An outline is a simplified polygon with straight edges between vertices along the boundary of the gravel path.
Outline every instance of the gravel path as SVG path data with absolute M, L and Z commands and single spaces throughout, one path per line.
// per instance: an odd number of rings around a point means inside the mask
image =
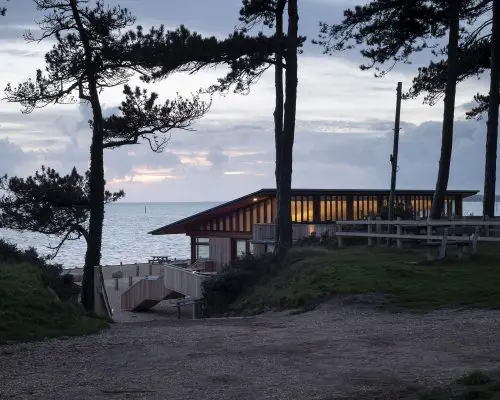
M 496 370 L 500 365 L 500 311 L 443 311 L 426 314 L 397 313 L 393 314 L 362 307 L 329 305 L 312 312 L 298 315 L 275 313 L 244 319 L 200 321 L 170 319 L 161 321 L 117 324 L 102 334 L 81 338 L 57 339 L 36 343 L 0 346 L 0 399 L 93 399 L 194 399 L 331 399 L 353 392 L 361 393 L 373 389 L 389 389 L 414 384 L 436 385 L 445 384 L 471 369 Z

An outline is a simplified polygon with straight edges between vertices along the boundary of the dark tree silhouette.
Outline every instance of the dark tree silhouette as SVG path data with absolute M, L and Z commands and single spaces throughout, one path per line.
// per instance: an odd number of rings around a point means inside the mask
M 5 16 L 6 14 L 7 8 L 3 6 L 1 7 L 0 8 L 0 16 Z M 8 1 L 10 0 L 5 0 Z
M 56 40 L 56 44 L 45 56 L 46 66 L 44 71 L 38 70 L 34 80 L 29 80 L 15 87 L 8 85 L 5 91 L 7 100 L 22 103 L 25 112 L 52 104 L 62 104 L 80 101 L 88 102 L 92 109 L 89 191 L 90 211 L 88 245 L 85 260 L 82 294 L 82 303 L 87 310 L 93 309 L 93 267 L 100 264 L 105 195 L 104 180 L 103 149 L 138 143 L 140 139 L 146 139 L 154 150 L 161 152 L 168 140 L 168 132 L 175 128 L 185 129 L 210 108 L 197 97 L 190 101 L 181 98 L 157 106 L 157 94 L 149 95 L 140 89 L 125 88 L 126 99 L 120 108 L 120 115 L 107 118 L 103 117 L 99 94 L 103 89 L 125 84 L 135 72 L 146 74 L 145 70 L 132 62 L 118 59 L 113 55 L 121 52 L 120 47 L 121 40 L 120 33 L 136 21 L 126 8 L 117 7 L 107 8 L 101 0 L 90 6 L 86 0 L 34 0 L 39 10 L 47 13 L 39 23 L 42 33 L 37 39 L 30 32 L 25 36 L 28 41 Z
M 482 17 L 482 22 L 465 35 L 461 41 L 458 50 L 458 75 L 457 80 L 461 82 L 471 77 L 480 77 L 486 70 L 490 68 L 490 95 L 476 94 L 475 99 L 478 105 L 467 113 L 467 117 L 480 119 L 484 113 L 488 114 L 486 142 L 486 148 L 483 201 L 483 215 L 493 217 L 495 210 L 496 162 L 496 154 L 498 142 L 499 77 L 500 45 L 499 2 L 495 0 L 481 3 L 474 11 L 473 18 Z M 436 62 L 431 62 L 428 67 L 419 68 L 418 76 L 414 78 L 411 90 L 407 93 L 405 97 L 415 97 L 425 92 L 424 101 L 432 105 L 436 103 L 443 95 L 446 83 L 447 59 Z M 491 18 L 486 17 L 491 13 Z
M 241 27 L 223 40 L 219 40 L 214 37 L 206 38 L 182 26 L 174 31 L 166 31 L 163 26 L 152 29 L 145 34 L 140 26 L 135 32 L 129 32 L 121 43 L 120 50 L 114 53 L 117 60 L 130 62 L 149 71 L 151 75 L 143 77 L 146 81 L 165 78 L 175 71 L 195 73 L 201 69 L 226 64 L 230 69 L 229 73 L 208 89 L 210 93 L 226 93 L 232 89 L 236 93 L 248 93 L 251 86 L 257 82 L 264 72 L 273 66 L 275 67 L 276 105 L 274 113 L 276 150 L 276 177 L 280 218 L 277 219 L 278 233 L 278 249 L 285 249 L 291 246 L 292 233 L 290 204 L 292 164 L 292 156 L 295 122 L 297 67 L 297 53 L 306 38 L 297 36 L 298 13 L 295 1 L 288 1 L 288 34 L 284 33 L 283 22 L 286 0 L 244 0 L 240 13 Z M 269 28 L 275 27 L 275 34 L 266 36 L 261 32 L 255 35 L 249 35 L 250 30 L 262 23 Z M 283 69 L 287 72 L 286 81 L 288 85 L 285 90 L 283 83 Z
M 435 39 L 444 37 L 448 32 L 448 44 L 444 49 L 434 50 L 434 54 L 447 54 L 444 93 L 444 106 L 441 152 L 438 174 L 431 213 L 431 218 L 441 218 L 444 199 L 448 184 L 452 149 L 456 86 L 459 75 L 459 53 L 458 46 L 461 32 L 460 20 L 471 26 L 480 16 L 490 0 L 417 0 L 413 1 L 397 0 L 373 0 L 367 5 L 344 11 L 344 21 L 336 25 L 320 24 L 320 38 L 316 42 L 324 47 L 326 53 L 352 48 L 357 45 L 364 44 L 361 54 L 371 61 L 360 68 L 365 69 L 375 68 L 375 76 L 382 76 L 392 69 L 398 62 L 409 63 L 411 54 L 428 49 L 435 49 L 439 46 Z M 390 63 L 388 67 L 381 67 Z
M 83 237 L 89 246 L 89 233 L 88 226 L 90 211 L 90 205 L 89 170 L 83 176 L 79 174 L 75 167 L 68 175 L 62 176 L 53 169 L 42 166 L 40 172 L 36 171 L 34 175 L 26 178 L 12 177 L 8 179 L 7 175 L 0 178 L 0 188 L 4 193 L 0 198 L 0 227 L 21 231 L 31 231 L 53 236 L 59 238 L 59 244 L 53 248 L 54 252 L 51 257 L 55 257 L 62 246 L 68 240 L 76 240 Z M 104 203 L 114 202 L 125 196 L 123 191 L 112 193 L 105 190 Z
M 275 248 L 279 251 L 282 240 L 282 229 L 291 229 L 291 216 L 290 222 L 284 221 L 280 217 L 284 208 L 286 214 L 286 198 L 283 198 L 281 187 L 281 173 L 283 140 L 284 112 L 284 80 L 283 76 L 284 68 L 284 57 L 285 49 L 278 45 L 275 52 L 275 108 L 273 116 L 274 118 L 275 142 L 275 174 L 277 193 L 277 217 L 275 221 L 276 226 L 275 233 Z M 244 0 L 242 9 L 240 11 L 240 19 L 245 25 L 245 29 L 252 28 L 260 22 L 269 28 L 275 28 L 275 39 L 277 43 L 284 42 L 285 37 L 284 28 L 284 12 L 287 0 L 278 0 L 267 2 L 256 0 Z M 286 228 L 289 223 L 290 227 Z

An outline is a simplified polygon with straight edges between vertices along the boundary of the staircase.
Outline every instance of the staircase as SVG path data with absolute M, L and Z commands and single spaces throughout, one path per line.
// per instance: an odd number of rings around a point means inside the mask
M 202 297 L 202 282 L 210 277 L 211 275 L 195 271 L 198 267 L 188 269 L 169 264 L 163 264 L 163 272 L 158 275 L 148 276 L 137 282 L 125 291 L 121 296 L 121 309 L 128 311 L 143 311 L 151 308 L 163 300 L 170 298 L 186 297 L 193 300 L 198 299 Z

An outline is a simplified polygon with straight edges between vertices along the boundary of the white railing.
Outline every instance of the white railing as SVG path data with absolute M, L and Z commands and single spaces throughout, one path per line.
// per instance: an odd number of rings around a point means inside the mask
M 101 266 L 95 266 L 93 271 L 94 279 L 94 313 L 99 316 L 105 316 L 111 318 L 113 314 L 107 294 L 104 282 Z
M 327 231 L 332 233 L 335 229 L 335 224 L 292 224 L 292 240 L 298 240 L 309 236 L 313 233 L 319 236 L 323 234 Z M 272 242 L 275 238 L 275 224 L 253 224 L 252 236 L 253 242 Z
M 339 246 L 343 245 L 343 237 L 367 237 L 368 245 L 372 245 L 375 238 L 380 243 L 381 238 L 390 239 L 396 239 L 398 247 L 402 246 L 402 240 L 442 240 L 443 234 L 434 233 L 436 228 L 450 228 L 447 237 L 449 241 L 457 241 L 464 240 L 464 235 L 454 235 L 454 228 L 465 227 L 477 228 L 477 241 L 482 242 L 495 242 L 500 243 L 500 219 L 490 219 L 472 220 L 464 219 L 442 220 L 402 220 L 398 218 L 397 220 L 389 221 L 379 219 L 361 220 L 337 221 L 333 224 L 301 225 L 293 224 L 294 233 L 293 240 L 307 237 L 314 231 L 318 237 L 327 231 L 330 237 L 336 236 Z M 254 224 L 253 239 L 254 243 L 270 242 L 274 240 L 275 224 Z M 420 232 L 406 232 L 406 228 L 422 228 Z M 366 226 L 366 231 L 349 229 Z
M 145 301 L 149 301 L 154 303 L 159 302 L 165 298 L 171 291 L 164 286 L 163 277 L 161 276 L 149 276 L 137 282 L 126 290 L 121 296 L 121 310 L 134 310 Z
M 202 297 L 202 282 L 210 277 L 209 276 L 183 268 L 171 265 L 164 265 L 164 274 L 163 272 L 164 286 L 168 289 L 193 298 L 198 298 Z

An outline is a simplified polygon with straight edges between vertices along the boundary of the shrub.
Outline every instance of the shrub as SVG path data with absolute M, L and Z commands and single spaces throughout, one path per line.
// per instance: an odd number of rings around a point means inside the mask
M 67 300 L 77 298 L 80 290 L 79 286 L 74 283 L 74 279 L 72 275 L 68 274 L 61 275 L 63 270 L 62 265 L 55 263 L 49 263 L 48 258 L 39 255 L 35 248 L 31 247 L 25 250 L 20 249 L 15 245 L 0 238 L 0 262 L 4 263 L 6 262 L 18 264 L 29 264 L 35 266 L 40 270 L 42 279 L 44 285 L 53 289 L 61 300 Z
M 271 254 L 267 254 L 261 257 L 248 256 L 244 258 L 233 261 L 231 265 L 202 283 L 206 307 L 206 311 L 208 315 L 221 314 L 227 311 L 232 303 L 240 296 L 260 281 L 263 276 L 272 272 L 276 263 L 276 257 Z
M 492 380 L 489 376 L 480 371 L 474 371 L 469 374 L 463 376 L 456 380 L 458 381 L 456 382 L 468 386 L 483 385 L 491 382 Z

